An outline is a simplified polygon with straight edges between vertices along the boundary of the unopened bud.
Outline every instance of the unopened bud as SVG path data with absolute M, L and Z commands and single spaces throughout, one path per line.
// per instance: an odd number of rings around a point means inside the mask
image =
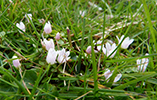
M 55 37 L 56 40 L 59 40 L 61 36 L 60 37 L 60 33 L 58 32 Z
M 21 66 L 19 59 L 15 59 L 14 61 L 13 59 L 13 64 L 16 68 Z M 13 58 L 17 58 L 17 56 L 13 56 Z

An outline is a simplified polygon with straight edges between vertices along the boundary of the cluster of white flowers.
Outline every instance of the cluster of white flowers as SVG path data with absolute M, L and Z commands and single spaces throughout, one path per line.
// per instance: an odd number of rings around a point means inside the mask
M 63 63 L 69 60 L 71 58 L 67 56 L 71 55 L 70 54 L 70 51 L 65 52 L 67 51 L 63 48 L 64 49 L 60 50 L 56 51 L 55 48 L 54 42 L 53 39 L 48 40 L 44 39 L 45 40 L 41 41 L 42 46 L 45 47 L 48 52 L 46 59 L 47 63 L 52 64 L 56 63 L 56 58 L 59 63 Z M 51 33 L 52 31 L 51 25 L 49 21 L 47 21 L 49 22 L 45 24 L 44 28 L 44 32 L 47 34 Z M 59 32 L 58 32 L 55 37 L 56 41 L 58 41 L 61 37 Z
M 115 56 L 115 55 L 117 51 L 117 49 L 115 52 L 115 50 L 117 47 L 115 43 L 114 44 L 111 40 L 109 41 L 105 44 L 105 47 L 103 44 L 102 49 L 103 53 L 108 57 L 113 51 L 114 53 L 109 57 L 112 58 Z M 122 36 L 119 40 L 118 36 L 116 36 L 118 40 L 119 44 L 121 43 L 121 47 L 121 48 L 126 49 L 128 48 L 130 44 L 135 40 L 133 39 L 129 39 L 129 37 L 125 38 L 123 42 L 122 43 L 121 42 L 122 40 L 124 37 L 124 35 L 122 35 Z M 88 46 L 86 50 L 86 51 L 89 55 L 91 52 L 91 46 Z M 101 45 L 97 46 L 97 50 L 95 50 L 95 54 L 96 53 L 101 50 L 101 46 L 99 46 Z M 97 43 L 94 44 L 97 45 L 95 44 L 100 44 L 103 42 L 99 40 L 98 39 Z
M 133 44 L 134 39 L 130 39 L 129 37 L 124 38 L 125 36 L 123 35 L 119 38 L 117 35 L 116 37 L 118 40 L 118 44 L 115 43 L 110 40 L 108 40 L 105 44 L 100 40 L 98 40 L 95 44 L 95 41 L 93 41 L 94 45 L 96 45 L 94 51 L 96 53 L 97 53 L 102 49 L 103 54 L 110 58 L 113 58 L 115 55 L 117 51 L 116 49 L 119 44 L 122 49 L 127 49 L 132 42 Z M 43 37 L 43 40 L 41 40 L 41 43 L 44 49 L 45 48 L 48 52 L 46 58 L 46 62 L 51 65 L 57 63 L 64 63 L 70 59 L 69 54 L 70 56 L 70 51 L 66 51 L 66 49 L 64 48 L 61 50 L 55 50 L 55 47 L 54 40 L 52 39 L 47 40 L 47 39 Z M 141 72 L 144 72 L 146 69 L 149 62 L 149 60 L 148 58 L 144 58 L 142 59 L 137 59 L 138 70 Z M 50 34 L 52 31 L 51 24 L 49 20 L 46 24 L 45 22 L 44 31 L 43 33 L 48 34 Z M 26 28 L 23 22 L 21 21 L 20 23 L 16 23 L 16 26 L 20 29 L 19 32 L 22 33 L 26 31 Z M 107 81 L 108 82 L 110 77 L 111 77 L 114 71 L 110 71 L 109 69 L 106 69 L 105 73 L 103 74 Z M 15 59 L 18 56 L 14 56 L 12 57 L 16 60 L 13 60 L 13 65 L 18 68 L 19 67 L 21 66 L 19 59 Z M 28 23 L 31 21 L 32 21 L 32 14 L 25 14 L 25 18 L 27 19 Z M 117 82 L 122 76 L 122 74 L 117 74 L 113 82 Z M 58 32 L 55 37 L 54 37 L 56 41 L 60 40 L 61 37 L 59 32 Z M 90 54 L 91 54 L 91 50 L 92 50 L 91 46 L 88 46 L 86 50 L 87 53 Z M 83 17 L 85 16 L 85 12 L 87 11 L 80 11 L 80 15 Z M 103 44 L 102 46 L 100 45 Z M 148 55 L 147 53 L 146 55 Z
M 95 44 L 95 39 L 93 42 L 96 48 L 94 50 L 95 53 L 98 53 L 102 48 L 102 52 L 108 57 L 110 54 L 110 58 L 113 58 L 115 55 L 117 51 L 118 50 L 115 50 L 117 47 L 115 43 L 114 43 L 110 40 L 107 42 L 106 42 L 105 46 L 103 43 L 102 47 L 100 44 L 102 44 L 102 41 L 98 40 Z M 125 36 L 123 34 L 119 40 L 119 38 L 117 35 L 116 37 L 118 40 L 118 46 L 120 43 L 120 47 L 123 49 L 127 49 L 129 46 L 129 45 L 133 43 L 134 39 L 129 39 L 131 38 L 127 37 L 124 39 Z M 138 66 L 138 70 L 141 72 L 144 72 L 146 69 L 148 65 L 149 61 L 149 59 L 148 58 L 144 58 L 142 59 L 137 59 L 137 61 L 136 61 Z M 106 69 L 106 72 L 104 74 L 105 77 L 108 83 L 109 80 L 108 79 L 112 76 L 113 70 L 112 72 L 108 69 Z M 117 76 L 115 78 L 113 82 L 117 82 L 122 76 L 122 74 L 117 74 Z M 86 50 L 87 53 L 90 54 L 91 54 L 91 48 L 92 50 L 91 46 L 88 46 Z M 145 55 L 150 55 L 148 54 L 147 54 Z M 111 54 L 112 52 L 112 56 Z
M 60 50 L 56 51 L 55 48 L 54 42 L 53 39 L 48 40 L 44 38 L 45 39 L 41 40 L 41 45 L 42 43 L 43 48 L 45 48 L 48 52 L 46 59 L 47 63 L 52 64 L 56 63 L 56 58 L 59 63 L 63 63 L 69 60 L 70 59 L 69 54 L 70 56 L 70 51 L 65 52 L 67 51 L 63 48 L 64 49 Z M 50 34 L 52 31 L 51 25 L 49 21 L 45 24 L 44 28 L 44 32 L 42 33 Z M 16 23 L 16 25 L 20 30 L 18 31 L 21 33 L 26 31 L 26 28 L 23 22 L 19 22 L 21 23 Z M 13 60 L 13 65 L 16 67 L 22 66 L 21 65 L 19 61 L 19 59 L 15 59 L 17 60 Z M 29 24 L 31 20 L 32 22 L 32 14 L 25 14 L 25 17 L 27 20 Z M 56 41 L 58 41 L 61 37 L 59 32 L 58 32 L 55 37 Z M 13 56 L 13 58 L 17 58 L 17 56 Z M 23 31 L 19 31 L 21 30 L 22 30 Z
M 57 50 L 55 50 L 55 46 L 53 40 L 54 39 L 50 39 L 49 41 L 45 39 L 43 39 L 45 40 L 41 42 L 42 46 L 45 47 L 48 52 L 46 59 L 47 63 L 52 64 L 56 63 L 56 58 L 59 63 L 63 63 L 69 60 L 70 59 L 69 54 L 70 56 L 70 51 L 65 52 L 67 51 L 63 48 L 62 50 L 55 51 Z M 57 56 L 58 54 L 58 58 Z
M 117 49 L 116 51 L 117 45 L 115 43 L 110 40 L 107 41 L 105 45 L 103 43 L 102 47 L 100 44 L 102 44 L 102 42 L 103 41 L 99 40 L 95 43 L 95 41 L 93 41 L 94 43 L 95 46 L 96 44 L 96 48 L 94 49 L 97 49 L 93 51 L 96 53 L 98 53 L 102 48 L 102 51 L 107 57 L 112 58 L 114 57 L 117 51 Z M 135 39 L 129 39 L 129 37 L 127 37 L 123 40 L 123 37 L 124 39 L 124 35 L 122 35 L 122 36 L 119 40 L 118 36 L 116 36 L 118 40 L 118 46 L 121 42 L 121 48 L 123 49 L 127 49 L 129 46 L 134 40 Z M 105 73 L 104 74 L 104 75 L 106 79 L 106 80 L 112 76 L 113 71 L 111 72 L 108 68 Z M 118 74 L 115 78 L 113 82 L 117 82 L 122 76 L 122 74 Z M 90 54 L 91 54 L 91 48 L 92 50 L 91 46 L 88 46 L 86 50 L 87 53 Z M 122 39 L 123 41 L 122 43 Z

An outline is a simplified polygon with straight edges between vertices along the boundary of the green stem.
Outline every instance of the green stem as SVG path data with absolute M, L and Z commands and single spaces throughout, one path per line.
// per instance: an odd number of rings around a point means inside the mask
M 37 79 L 35 82 L 35 84 L 32 91 L 30 96 L 29 99 L 30 100 L 32 100 L 32 98 L 36 90 L 39 83 L 41 79 L 41 76 L 43 68 L 41 68 Z
M 97 78 L 98 80 L 97 73 L 97 68 L 95 60 L 95 54 L 94 49 L 94 45 L 92 41 L 93 41 L 92 36 L 92 31 L 90 37 L 91 38 L 91 42 L 92 54 L 92 64 L 94 75 L 94 92 L 95 96 L 98 89 L 98 83 Z
M 85 27 L 85 18 L 83 18 L 83 30 L 82 34 L 81 47 L 81 51 L 79 55 L 78 62 L 78 64 L 77 71 L 80 72 L 81 62 L 81 57 L 82 59 L 81 55 L 82 56 L 81 54 L 83 54 L 83 49 L 84 43 L 84 39 Z
M 144 6 L 146 17 L 147 15 L 148 24 L 149 22 L 148 26 L 150 30 L 153 40 L 153 41 L 155 45 L 156 53 L 157 51 L 157 45 L 155 35 L 154 29 L 152 24 L 149 11 L 145 0 L 142 0 Z

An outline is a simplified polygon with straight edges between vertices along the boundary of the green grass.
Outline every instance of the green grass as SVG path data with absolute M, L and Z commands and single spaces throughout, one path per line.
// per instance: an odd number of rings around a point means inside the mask
M 6 0 L 1 0 L 0 3 L 0 99 L 2 100 L 15 99 L 13 100 L 23 99 L 38 100 L 42 99 L 46 100 L 57 99 L 92 99 L 97 100 L 102 99 L 117 100 L 122 99 L 126 100 L 139 99 L 157 99 L 157 93 L 156 91 L 157 87 L 157 42 L 157 1 L 155 0 L 89 0 L 21 0 L 13 0 L 13 4 Z M 47 51 L 42 47 L 41 42 L 45 23 L 50 21 L 52 28 L 52 33 L 44 35 L 44 38 L 48 39 L 53 39 L 55 44 L 55 50 L 60 50 L 63 48 L 70 52 L 70 59 L 64 64 L 54 63 L 56 64 L 51 65 L 46 62 Z M 104 55 L 102 50 L 96 54 L 94 51 L 96 47 L 92 40 L 98 41 L 99 40 L 103 41 L 101 45 L 102 47 L 110 40 L 116 43 L 117 48 L 108 57 Z M 121 37 L 123 34 L 126 37 L 133 38 L 134 42 L 126 49 L 122 49 L 116 37 L 116 36 Z M 145 72 L 139 72 L 137 69 L 136 59 L 149 58 L 149 63 Z M 21 71 L 13 65 L 13 56 L 16 55 L 20 59 L 21 67 Z M 15 25 L 21 21 L 26 25 L 26 31 L 22 34 L 18 31 L 22 31 Z M 107 81 L 103 74 L 107 68 L 112 71 L 114 70 L 113 74 Z M 29 24 L 24 15 L 30 13 L 32 14 L 32 20 Z M 61 38 L 58 42 L 54 39 L 57 32 L 61 32 Z M 120 80 L 114 83 L 114 79 L 119 73 L 123 74 Z M 91 54 L 87 54 L 86 50 L 88 46 L 92 47 Z M 85 15 L 81 16 L 79 11 L 85 11 Z M 110 58 L 115 51 L 116 53 L 114 57 Z M 65 72 L 62 70 L 65 64 Z M 91 6 L 90 2 L 96 4 Z M 67 26 L 69 29 L 69 34 L 67 31 Z M 149 52 L 149 55 L 144 55 Z M 41 23 L 38 21 L 42 19 Z M 22 73 L 22 76 L 19 74 Z

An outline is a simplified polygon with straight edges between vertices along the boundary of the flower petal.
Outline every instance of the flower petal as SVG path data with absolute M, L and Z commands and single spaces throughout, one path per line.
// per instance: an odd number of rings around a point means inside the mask
M 115 78 L 113 82 L 115 82 L 119 81 L 122 76 L 122 74 L 118 74 Z

